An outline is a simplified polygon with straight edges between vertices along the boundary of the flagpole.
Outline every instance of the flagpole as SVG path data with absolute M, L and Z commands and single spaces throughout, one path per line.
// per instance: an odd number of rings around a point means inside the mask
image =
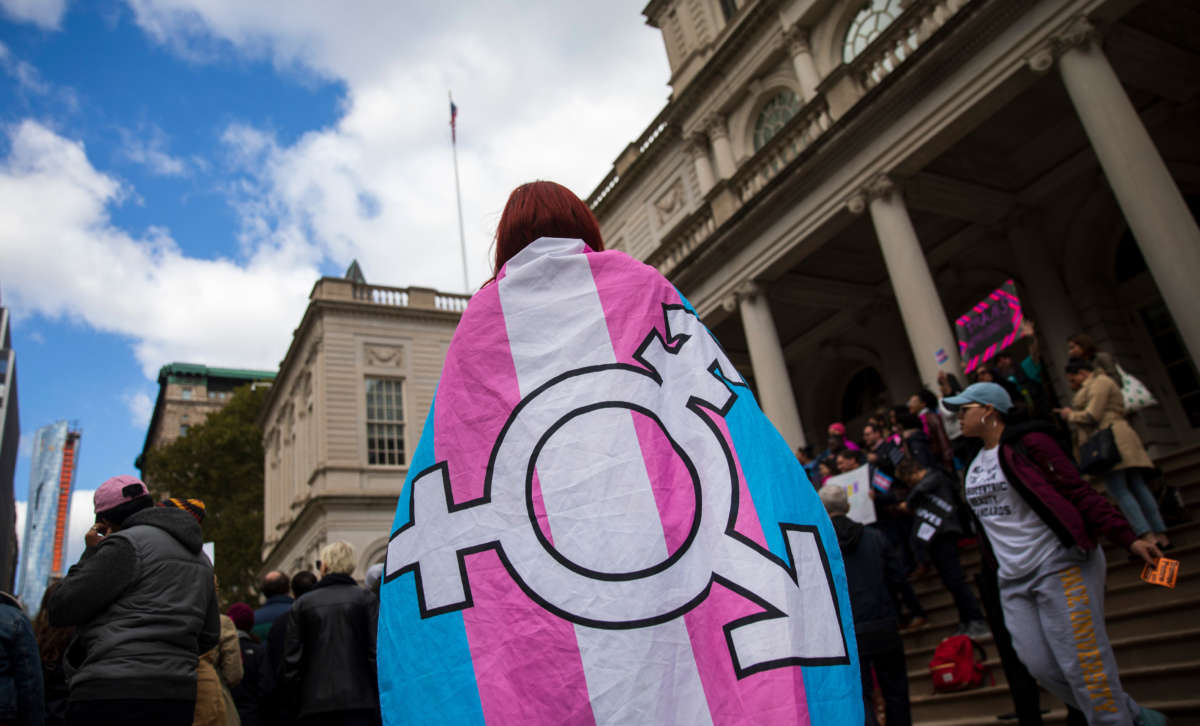
M 464 293 L 470 293 L 467 268 L 467 260 L 460 185 L 457 157 L 455 120 L 452 114 L 451 125 L 452 149 L 459 229 L 460 235 L 460 249 L 462 262 L 463 288 Z M 448 90 L 451 106 L 453 107 L 452 95 Z

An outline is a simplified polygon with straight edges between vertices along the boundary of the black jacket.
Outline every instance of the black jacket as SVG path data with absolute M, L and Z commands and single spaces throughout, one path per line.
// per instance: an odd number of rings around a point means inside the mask
M 239 630 L 238 634 L 243 670 L 243 678 L 237 685 L 230 688 L 230 693 L 238 712 L 242 726 L 260 726 L 263 722 L 260 717 L 261 677 L 266 654 L 266 646 L 249 633 Z
M 30 623 L 15 598 L 5 592 L 0 592 L 0 722 L 17 726 L 40 726 L 43 722 L 43 686 L 39 650 Z
M 861 647 L 868 646 L 873 639 L 895 635 L 898 630 L 898 623 L 888 586 L 902 584 L 905 578 L 900 562 L 894 550 L 883 535 L 874 528 L 866 527 L 840 515 L 831 518 L 843 557 L 856 633 Z
M 376 664 L 376 630 L 378 603 L 373 594 L 358 586 L 349 575 L 331 574 L 324 577 L 314 588 L 295 601 L 288 615 L 282 666 L 282 685 L 298 707 L 298 714 L 301 718 L 321 713 L 378 708 Z
M 957 485 L 941 468 L 927 469 L 927 474 L 911 491 L 906 501 L 916 520 L 914 524 L 914 534 L 920 539 L 927 542 L 937 535 L 962 535 L 963 529 L 959 520 L 957 501 Z
M 122 528 L 88 550 L 71 569 L 48 603 L 50 623 L 57 626 L 77 625 L 76 636 L 66 654 L 65 667 L 70 686 L 70 701 L 144 698 L 149 693 L 162 700 L 194 700 L 196 695 L 196 668 L 198 655 L 218 645 L 220 630 L 212 568 L 202 551 L 201 527 L 191 515 L 179 509 L 152 507 L 129 516 Z

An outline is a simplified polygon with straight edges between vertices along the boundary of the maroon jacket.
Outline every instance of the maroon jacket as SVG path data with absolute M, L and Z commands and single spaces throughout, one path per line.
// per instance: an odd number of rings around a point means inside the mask
M 1127 549 L 1137 538 L 1122 514 L 1102 495 L 1083 479 L 1070 459 L 1045 431 L 1049 427 L 1035 422 L 1009 427 L 1002 437 L 999 461 L 1008 481 L 1067 548 L 1077 546 L 1086 551 L 1095 549 L 1100 534 Z

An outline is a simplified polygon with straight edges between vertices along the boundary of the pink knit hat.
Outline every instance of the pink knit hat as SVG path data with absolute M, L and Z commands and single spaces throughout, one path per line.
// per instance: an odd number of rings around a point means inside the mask
M 148 489 L 142 481 L 131 475 L 119 475 L 106 480 L 94 493 L 94 510 L 97 515 L 115 508 L 138 497 L 148 495 Z

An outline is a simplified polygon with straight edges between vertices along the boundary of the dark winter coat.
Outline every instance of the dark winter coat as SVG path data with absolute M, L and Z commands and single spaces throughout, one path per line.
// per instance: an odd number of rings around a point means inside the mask
M 295 700 L 300 718 L 316 714 L 378 708 L 376 661 L 376 632 L 378 601 L 373 594 L 358 586 L 350 575 L 330 574 L 321 579 L 314 588 L 295 601 L 288 615 L 282 666 L 282 686 Z
M 43 722 L 43 685 L 39 649 L 29 621 L 16 600 L 9 594 L 0 592 L 0 723 L 10 723 L 16 726 L 40 726 Z
M 70 686 L 70 701 L 152 698 L 167 700 L 193 700 L 196 695 L 196 668 L 198 655 L 218 645 L 220 630 L 212 567 L 201 551 L 202 537 L 199 523 L 184 510 L 153 507 L 135 513 L 125 521 L 123 528 L 88 550 L 71 569 L 48 603 L 50 622 L 56 626 L 78 626 L 64 663 Z
M 870 640 L 894 636 L 898 629 L 897 615 L 889 592 L 889 585 L 900 585 L 905 579 L 901 564 L 894 550 L 882 533 L 871 527 L 866 527 L 839 514 L 831 518 L 843 557 L 855 630 L 861 646 L 866 646 Z
M 276 595 L 271 597 L 260 607 L 254 611 L 254 624 L 251 632 L 260 641 L 265 641 L 273 624 L 280 618 L 286 616 L 294 600 L 289 595 Z
M 1084 480 L 1070 459 L 1049 435 L 1050 426 L 1037 421 L 1008 427 L 1002 436 L 999 461 L 1010 486 L 1021 495 L 1033 510 L 1058 537 L 1064 547 L 1089 551 L 1096 548 L 1101 535 L 1127 549 L 1137 538 L 1125 518 L 1111 503 Z M 986 535 L 980 526 L 979 531 L 986 543 Z M 990 563 L 995 564 L 988 546 Z
M 261 677 L 266 659 L 266 645 L 260 642 L 252 635 L 243 631 L 238 631 L 238 640 L 242 663 L 243 675 L 241 680 L 237 685 L 230 688 L 230 694 L 239 714 L 241 726 L 260 726 L 263 722 L 260 717 Z
M 925 477 L 911 490 L 906 501 L 916 520 L 914 524 L 914 533 L 922 540 L 928 542 L 933 536 L 944 535 L 961 535 L 963 530 L 958 517 L 956 483 L 940 468 L 928 469 Z M 927 524 L 933 529 L 929 537 L 921 537 L 923 524 Z

